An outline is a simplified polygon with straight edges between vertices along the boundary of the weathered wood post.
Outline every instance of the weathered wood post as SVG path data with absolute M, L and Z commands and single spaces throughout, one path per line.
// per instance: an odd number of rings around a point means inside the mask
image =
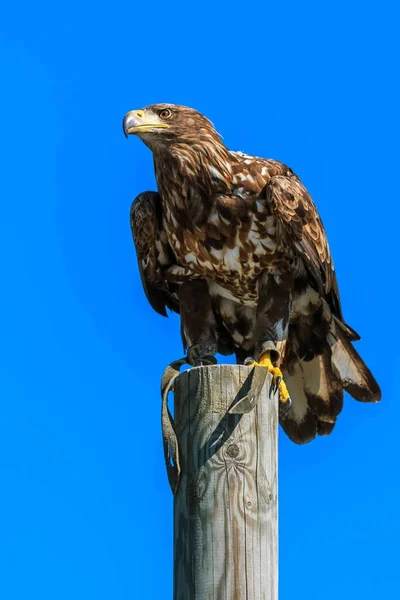
M 277 457 L 278 397 L 271 390 L 271 375 L 263 368 L 232 365 L 216 365 L 191 369 L 182 373 L 174 382 L 175 398 L 174 426 L 179 452 L 180 474 L 174 501 L 174 600 L 277 600 L 278 572 Z

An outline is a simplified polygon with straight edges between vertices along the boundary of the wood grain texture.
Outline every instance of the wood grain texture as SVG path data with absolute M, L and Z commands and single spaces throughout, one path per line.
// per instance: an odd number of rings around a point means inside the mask
M 238 401 L 249 383 L 250 367 L 234 365 L 217 365 L 208 367 L 194 368 L 181 374 L 175 382 L 175 424 L 179 447 L 181 467 L 181 477 L 174 503 L 174 600 L 277 600 L 278 566 L 277 459 L 278 398 L 270 393 L 271 378 L 268 374 L 256 406 L 246 414 L 231 414 L 227 411 Z

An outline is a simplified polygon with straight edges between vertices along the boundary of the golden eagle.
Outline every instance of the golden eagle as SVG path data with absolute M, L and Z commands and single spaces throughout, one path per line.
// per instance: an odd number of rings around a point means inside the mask
M 123 121 L 123 133 L 138 135 L 153 153 L 158 192 L 144 192 L 136 198 L 131 207 L 131 226 L 144 290 L 151 305 L 160 315 L 166 315 L 166 308 L 180 313 L 182 339 L 190 364 L 195 365 L 208 360 L 218 352 L 225 355 L 236 353 L 237 363 L 243 363 L 250 356 L 272 372 L 275 384 L 279 386 L 281 403 L 288 409 L 281 416 L 281 425 L 292 440 L 300 444 L 331 432 L 342 408 L 344 389 L 361 402 L 378 402 L 382 393 L 371 373 L 351 343 L 361 338 L 343 319 L 336 276 L 324 227 L 311 197 L 297 175 L 286 164 L 229 150 L 209 120 L 194 109 L 178 105 L 158 104 L 127 113 Z

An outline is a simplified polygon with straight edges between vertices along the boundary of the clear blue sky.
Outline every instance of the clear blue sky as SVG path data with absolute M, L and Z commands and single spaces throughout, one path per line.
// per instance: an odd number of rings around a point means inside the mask
M 315 199 L 325 223 L 336 264 L 346 319 L 364 337 L 358 347 L 383 387 L 382 405 L 364 406 L 348 398 L 333 436 L 299 448 L 280 435 L 280 599 L 318 600 L 395 598 L 399 588 L 398 541 L 400 534 L 398 463 L 399 393 L 395 386 L 400 354 L 398 343 L 398 114 L 398 10 L 394 2 L 294 2 L 275 3 L 185 2 L 22 2 L 2 8 L 0 23 L 1 122 L 0 189 L 2 202 L 0 327 L 1 331 L 0 422 L 0 597 L 5 600 L 88 600 L 168 599 L 172 588 L 172 500 L 164 470 L 160 430 L 159 378 L 166 363 L 181 355 L 178 318 L 163 319 L 151 311 L 142 292 L 129 227 L 129 206 L 136 193 L 155 186 L 150 152 L 138 139 L 124 139 L 120 123 L 125 111 L 156 102 L 174 102 L 194 106 L 214 121 L 230 148 L 286 161 L 303 179 Z

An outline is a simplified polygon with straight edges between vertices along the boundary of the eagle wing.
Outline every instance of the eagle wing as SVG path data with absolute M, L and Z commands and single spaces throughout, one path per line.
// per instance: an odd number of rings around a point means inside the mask
M 290 171 L 285 175 L 276 175 L 272 177 L 264 189 L 262 194 L 265 198 L 269 211 L 276 216 L 283 233 L 289 237 L 303 260 L 306 268 L 310 273 L 316 289 L 327 301 L 334 315 L 343 323 L 343 317 L 336 275 L 325 230 L 317 209 L 310 195 L 298 177 Z M 352 339 L 359 339 L 358 335 L 350 327 L 346 326 Z
M 138 195 L 131 205 L 130 216 L 130 222 L 132 234 L 137 256 L 139 270 L 144 291 L 149 302 L 153 309 L 162 316 L 167 316 L 167 308 L 179 313 L 178 287 L 173 283 L 168 283 L 163 275 L 163 271 L 174 265 L 174 258 L 165 232 L 162 227 L 162 208 L 159 194 L 154 192 L 145 192 Z

